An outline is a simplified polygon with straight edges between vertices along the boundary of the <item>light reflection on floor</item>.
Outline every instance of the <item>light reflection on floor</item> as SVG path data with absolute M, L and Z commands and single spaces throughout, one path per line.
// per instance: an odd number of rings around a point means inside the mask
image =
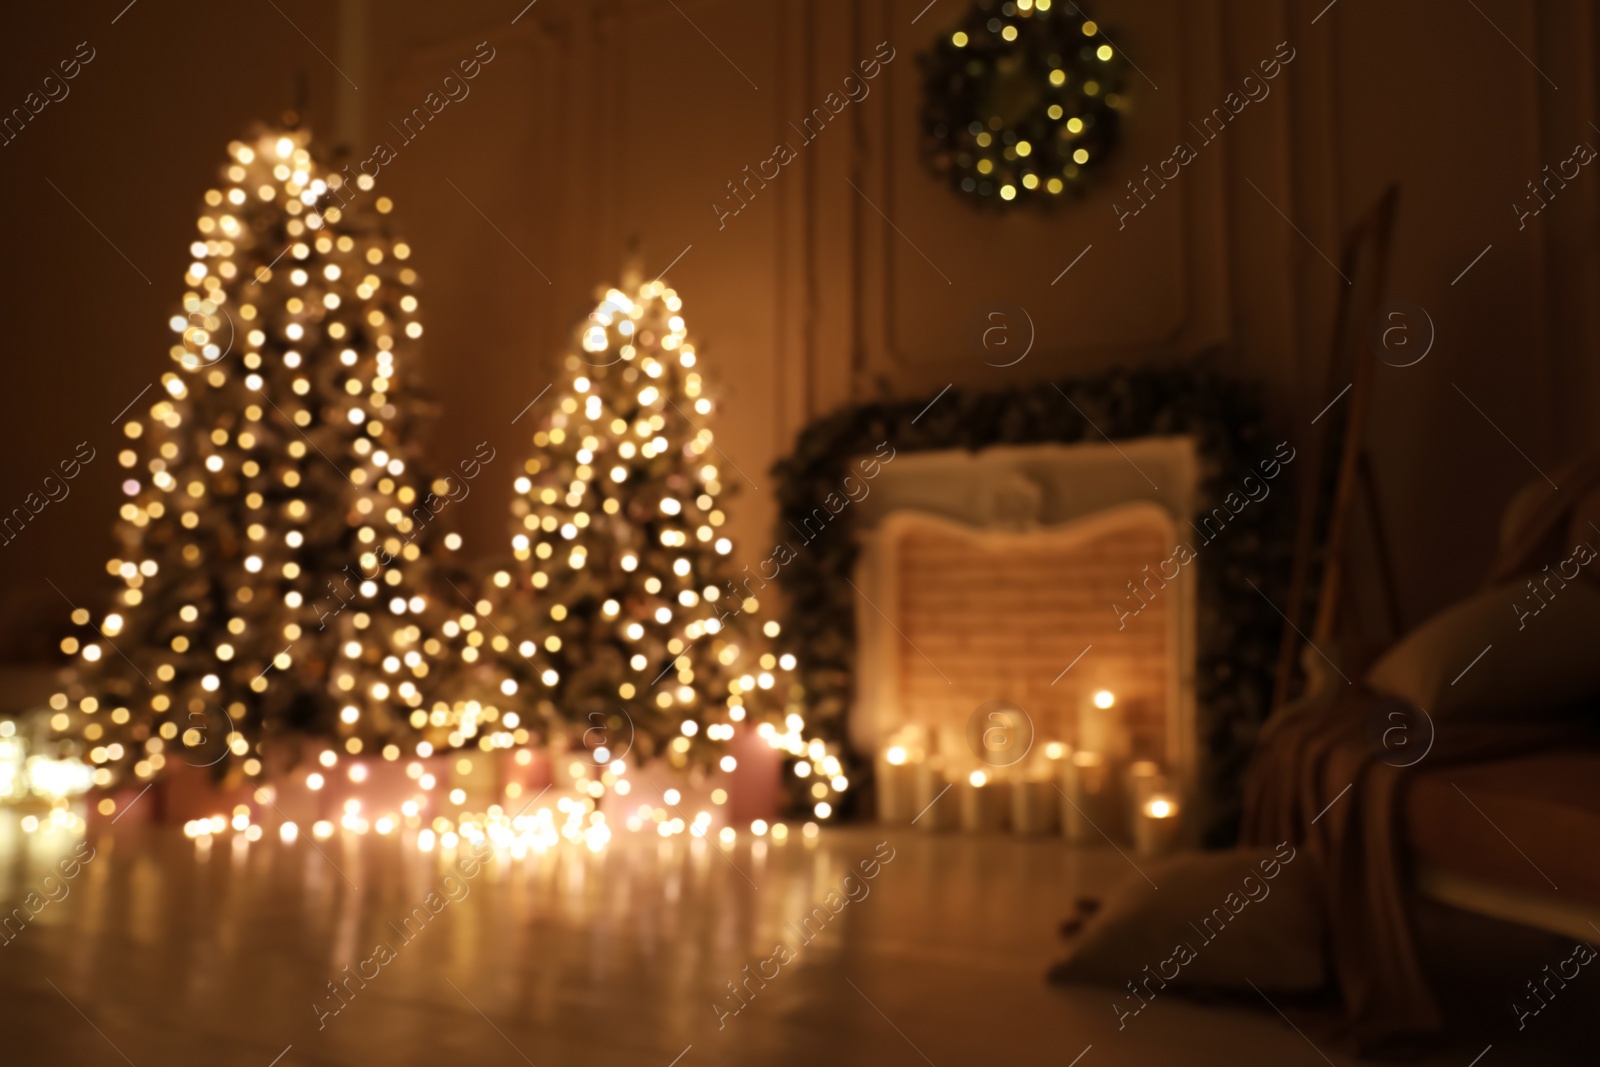
M 1040 977 L 1059 949 L 1054 928 L 1079 894 L 1100 891 L 1128 870 L 1117 852 L 1032 842 L 854 829 L 825 831 L 818 841 L 744 841 L 726 851 L 705 840 L 620 838 L 600 854 L 567 845 L 516 863 L 492 855 L 473 873 L 465 851 L 422 853 L 392 838 L 340 836 L 321 842 L 221 835 L 206 847 L 171 829 L 130 828 L 97 837 L 74 858 L 76 839 L 63 833 L 19 834 L 13 818 L 0 814 L 0 903 L 37 912 L 24 927 L 15 916 L 0 942 L 0 1020 L 9 1064 L 273 1064 L 501 1064 L 703 1064 L 1064 1064 L 1092 1045 L 1082 1064 L 1322 1063 L 1320 1056 L 1274 1015 L 1237 1009 L 1206 1009 L 1174 1000 L 1148 1024 L 1118 1034 L 1108 991 L 1049 989 Z

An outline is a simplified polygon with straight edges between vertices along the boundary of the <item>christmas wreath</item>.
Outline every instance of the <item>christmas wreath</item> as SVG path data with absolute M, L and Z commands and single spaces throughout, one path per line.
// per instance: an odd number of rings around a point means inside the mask
M 961 193 L 998 205 L 1026 202 L 1051 203 L 1067 190 L 1080 191 L 1086 175 L 1114 147 L 1121 105 L 1122 63 L 1119 53 L 1095 22 L 1068 0 L 979 0 L 955 29 L 941 37 L 920 59 L 924 72 L 923 155 L 930 168 Z

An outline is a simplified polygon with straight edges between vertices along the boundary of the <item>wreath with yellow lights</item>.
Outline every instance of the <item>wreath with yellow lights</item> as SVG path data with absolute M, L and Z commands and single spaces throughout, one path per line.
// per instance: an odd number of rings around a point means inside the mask
M 1119 52 L 1094 21 L 1070 0 L 979 0 L 956 28 L 942 35 L 920 61 L 924 71 L 923 156 L 935 174 L 947 179 L 957 192 L 998 206 L 1026 202 L 1051 203 L 1067 191 L 1080 192 L 1087 174 L 1113 149 L 1118 128 L 1123 66 Z

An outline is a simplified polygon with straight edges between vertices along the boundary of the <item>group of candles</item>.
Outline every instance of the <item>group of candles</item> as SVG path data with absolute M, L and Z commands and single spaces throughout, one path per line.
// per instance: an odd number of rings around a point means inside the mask
M 1159 763 L 1127 759 L 1125 738 L 1119 732 L 1113 693 L 1101 689 L 1090 696 L 1080 710 L 1077 746 L 1053 740 L 1024 759 L 1005 766 L 982 765 L 982 760 L 960 760 L 927 749 L 922 731 L 913 727 L 893 737 L 876 760 L 879 821 L 933 831 L 998 832 L 1009 828 L 1016 836 L 1037 837 L 1060 833 L 1071 843 L 1132 842 L 1140 856 L 1157 856 L 1174 850 L 1180 839 L 1180 806 Z

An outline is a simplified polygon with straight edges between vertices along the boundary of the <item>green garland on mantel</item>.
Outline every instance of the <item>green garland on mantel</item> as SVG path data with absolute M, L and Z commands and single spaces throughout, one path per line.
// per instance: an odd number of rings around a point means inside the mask
M 951 390 L 918 419 L 932 398 L 870 403 L 839 409 L 804 428 L 792 455 L 775 464 L 781 530 L 801 523 L 825 497 L 838 491 L 849 463 L 887 440 L 899 453 L 1099 440 L 1181 435 L 1194 436 L 1201 466 L 1197 513 L 1207 514 L 1273 453 L 1258 389 L 1195 364 L 1127 370 L 1055 382 L 984 394 Z M 1274 487 L 1275 503 L 1245 506 L 1198 556 L 1196 689 L 1201 745 L 1202 824 L 1208 845 L 1226 845 L 1236 833 L 1243 770 L 1267 712 L 1282 621 L 1272 603 L 1283 604 L 1292 554 L 1294 464 L 1289 464 Z M 810 708 L 808 719 L 828 736 L 845 743 L 856 651 L 855 594 L 848 582 L 860 547 L 851 525 L 855 509 L 849 509 L 780 571 L 777 579 L 789 600 L 784 633 L 797 657 Z M 851 777 L 869 774 L 870 760 L 861 760 Z

